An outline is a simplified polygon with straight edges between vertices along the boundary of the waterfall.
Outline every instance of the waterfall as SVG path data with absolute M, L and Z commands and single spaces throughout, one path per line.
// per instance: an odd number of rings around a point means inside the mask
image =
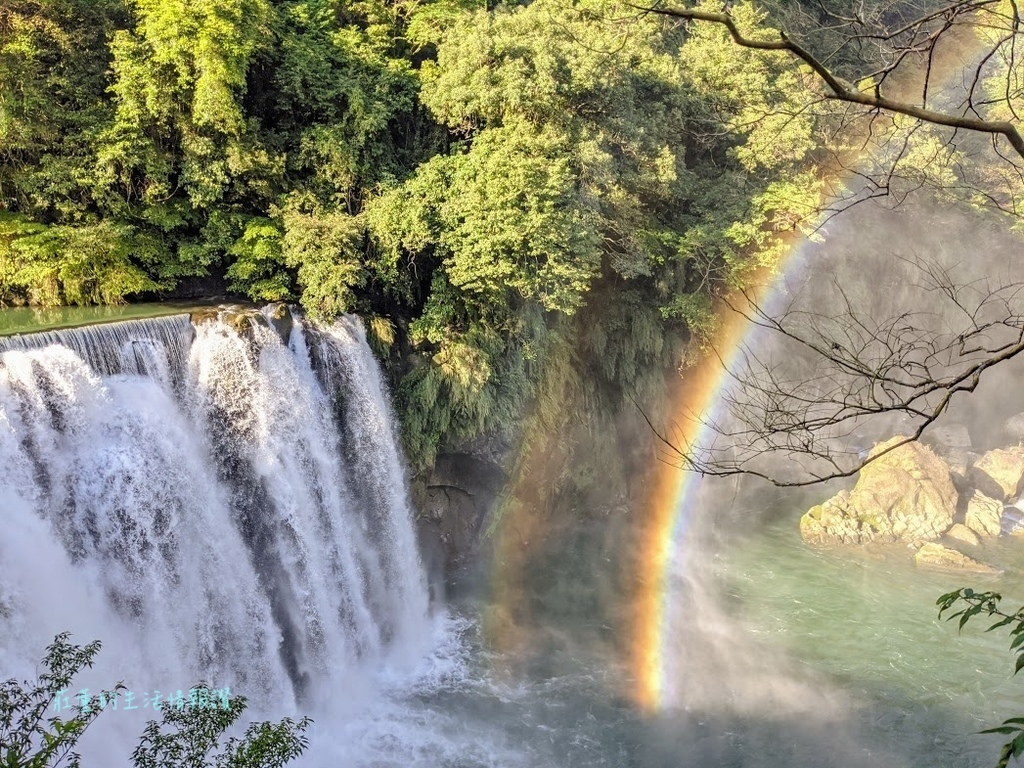
M 403 652 L 429 633 L 427 585 L 417 548 L 402 461 L 384 382 L 356 317 L 314 327 L 296 316 L 283 338 L 262 315 L 252 313 L 192 322 L 186 315 L 0 338 L 0 678 L 33 676 L 41 651 L 58 631 L 70 630 L 79 644 L 100 638 L 118 676 L 130 687 L 186 687 L 201 680 L 229 687 L 266 711 L 309 710 L 333 694 L 344 671 Z
M 99 376 L 109 376 L 121 373 L 146 374 L 166 381 L 170 375 L 176 377 L 173 382 L 177 387 L 182 384 L 181 376 L 185 375 L 189 349 L 194 333 L 189 314 L 180 314 L 171 316 L 129 321 L 112 322 L 69 329 L 0 337 L 0 354 L 8 351 L 40 349 L 55 345 L 67 348 L 80 357 Z

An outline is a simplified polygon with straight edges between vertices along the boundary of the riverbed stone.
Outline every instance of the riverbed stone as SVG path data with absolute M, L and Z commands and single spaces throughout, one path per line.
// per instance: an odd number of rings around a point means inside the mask
M 956 523 L 945 534 L 947 538 L 973 546 L 978 546 L 981 542 L 977 533 L 965 525 L 960 523 Z
M 945 462 L 926 446 L 918 442 L 910 442 L 886 453 L 864 467 L 852 491 L 843 491 L 807 512 L 800 521 L 801 534 L 808 543 L 818 546 L 866 543 L 876 541 L 931 541 L 939 538 L 952 526 L 958 495 Z M 906 438 L 895 437 L 872 448 L 871 455 L 876 455 Z
M 986 574 L 998 574 L 999 570 L 988 564 L 978 561 L 954 549 L 935 542 L 927 542 L 915 553 L 915 563 L 920 567 L 972 572 Z
M 286 303 L 277 302 L 272 304 L 267 307 L 266 312 L 270 325 L 278 335 L 284 345 L 288 345 L 294 324 L 294 320 L 290 309 Z
M 974 491 L 968 501 L 964 521 L 967 528 L 982 536 L 994 537 L 999 535 L 1001 531 L 1001 521 L 1003 510 L 1003 503 L 986 495 L 979 491 Z
M 971 467 L 968 477 L 972 485 L 990 498 L 1006 501 L 1017 496 L 1024 477 L 1024 447 L 1016 446 L 986 452 Z

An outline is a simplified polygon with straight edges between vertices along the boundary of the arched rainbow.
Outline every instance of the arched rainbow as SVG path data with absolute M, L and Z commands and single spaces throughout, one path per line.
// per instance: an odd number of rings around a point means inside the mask
M 671 592 L 666 581 L 675 570 L 673 558 L 683 556 L 686 550 L 684 546 L 702 476 L 665 463 L 660 470 L 647 504 L 649 513 L 640 553 L 640 595 L 636 606 L 633 659 L 634 699 L 647 712 L 659 709 L 665 704 L 666 630 L 670 625 Z M 706 444 L 712 436 L 708 425 L 721 415 L 721 395 L 728 385 L 728 370 L 736 363 L 739 352 L 752 341 L 760 329 L 751 325 L 739 312 L 726 312 L 721 317 L 722 323 L 713 341 L 719 355 L 707 355 L 685 375 L 673 397 L 676 411 L 684 422 L 678 426 L 677 444 L 682 447 Z M 774 299 L 781 295 L 786 278 L 800 270 L 810 249 L 808 241 L 800 240 L 789 247 L 776 269 L 755 291 L 755 300 L 770 312 Z

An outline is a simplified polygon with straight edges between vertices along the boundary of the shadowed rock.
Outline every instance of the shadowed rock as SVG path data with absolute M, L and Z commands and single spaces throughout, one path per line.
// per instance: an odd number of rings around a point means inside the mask
M 974 463 L 968 474 L 971 484 L 987 496 L 1000 501 L 1006 501 L 1017 496 L 1024 474 L 1024 448 L 1020 446 L 989 451 Z

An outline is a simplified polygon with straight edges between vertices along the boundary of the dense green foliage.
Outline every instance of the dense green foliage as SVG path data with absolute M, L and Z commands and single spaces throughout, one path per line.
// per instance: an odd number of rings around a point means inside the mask
M 712 289 L 741 282 L 752 266 L 773 263 L 779 231 L 791 228 L 814 206 L 817 186 L 805 158 L 814 141 L 814 119 L 789 100 L 805 76 L 789 59 L 735 48 L 720 29 L 701 25 L 688 30 L 609 0 L 536 0 L 530 3 L 439 0 L 12 0 L 0 8 L 0 302 L 12 304 L 108 303 L 171 291 L 182 278 L 211 275 L 253 300 L 295 300 L 320 317 L 353 310 L 387 317 L 399 341 L 392 349 L 411 454 L 425 463 L 443 443 L 510 425 L 537 394 L 547 354 L 565 341 L 573 350 L 573 370 L 598 374 L 597 387 L 636 392 L 641 372 L 678 356 L 678 343 L 708 333 Z M 736 17 L 749 26 L 762 20 L 751 5 L 738 4 Z
M 4 768 L 79 768 L 81 757 L 75 750 L 77 743 L 94 720 L 109 706 L 114 706 L 124 686 L 87 696 L 75 697 L 79 703 L 62 709 L 67 716 L 47 716 L 53 703 L 65 696 L 79 672 L 92 666 L 100 648 L 98 640 L 83 647 L 70 643 L 68 633 L 58 635 L 41 662 L 42 670 L 37 681 L 20 683 L 15 678 L 0 683 L 0 765 Z M 226 706 L 162 706 L 163 722 L 149 721 L 131 758 L 134 768 L 178 768 L 182 766 L 228 768 L 280 768 L 302 754 L 308 744 L 304 733 L 310 723 L 307 718 L 295 722 L 287 718 L 277 723 L 263 722 L 249 724 L 243 735 L 229 737 L 221 744 L 224 735 L 240 718 L 246 707 L 245 697 L 229 698 Z M 201 684 L 191 691 L 198 699 L 213 701 L 213 692 Z

